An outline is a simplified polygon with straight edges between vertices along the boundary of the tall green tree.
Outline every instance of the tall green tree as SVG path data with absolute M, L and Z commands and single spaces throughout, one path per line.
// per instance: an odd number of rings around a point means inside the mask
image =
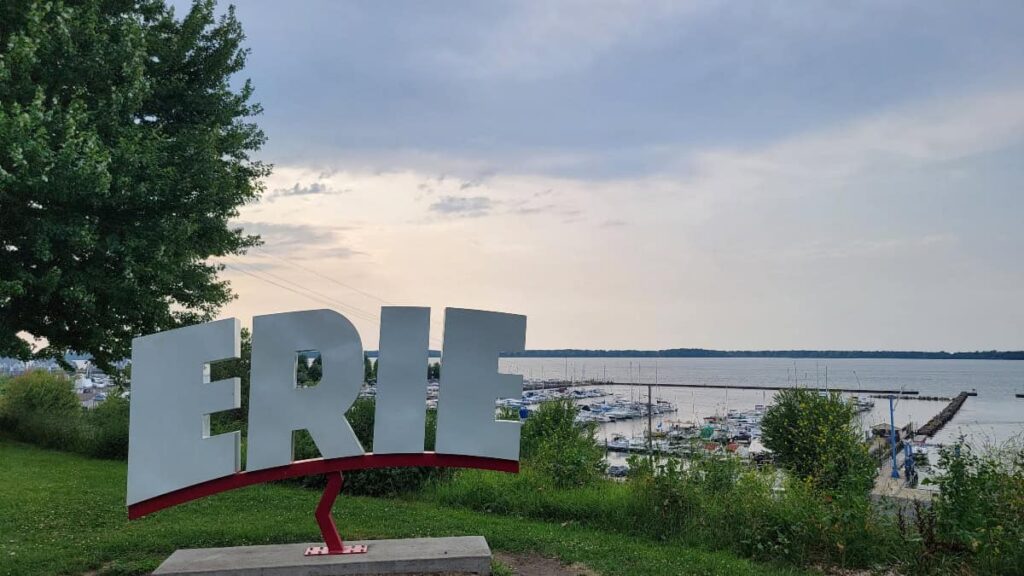
M 251 157 L 265 142 L 265 135 L 250 119 L 261 111 L 248 81 L 232 85 L 231 78 L 245 66 L 244 34 L 232 8 L 216 18 L 213 0 L 197 0 L 181 19 L 161 0 L 62 1 L 6 0 L 0 4 L 0 355 L 60 359 L 68 351 L 89 352 L 103 368 L 128 355 L 133 336 L 209 320 L 232 296 L 228 283 L 217 278 L 220 267 L 209 258 L 242 253 L 260 240 L 228 225 L 240 207 L 258 198 L 270 167 Z M 37 343 L 35 354 L 26 338 Z
M 777 462 L 800 478 L 809 481 L 819 488 L 830 491 L 851 491 L 866 494 L 873 485 L 877 467 L 863 439 L 855 408 L 838 393 L 820 394 L 817 390 L 802 388 L 781 389 L 774 397 L 774 403 L 767 411 L 762 422 L 763 444 L 774 453 Z
M 307 373 L 308 378 L 311 383 L 318 383 L 322 378 L 322 367 L 323 369 L 322 361 L 322 357 L 318 354 L 309 366 Z

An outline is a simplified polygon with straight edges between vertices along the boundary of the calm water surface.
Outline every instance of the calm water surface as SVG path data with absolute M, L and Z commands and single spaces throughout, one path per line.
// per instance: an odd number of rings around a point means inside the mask
M 752 385 L 757 386 L 826 386 L 833 387 L 848 388 L 917 390 L 922 396 L 952 397 L 962 391 L 977 390 L 979 396 L 969 398 L 955 418 L 933 438 L 935 442 L 950 443 L 963 434 L 974 444 L 999 443 L 1024 434 L 1024 398 L 1016 398 L 1015 394 L 1024 392 L 1024 361 L 967 360 L 841 359 L 726 358 L 670 358 L 664 359 L 588 358 L 516 358 L 500 360 L 501 370 L 537 379 L 604 380 L 613 382 L 676 383 L 728 386 Z M 654 397 L 675 403 L 679 411 L 655 419 L 655 425 L 660 421 L 694 421 L 732 409 L 747 410 L 758 404 L 771 404 L 772 391 L 676 388 L 654 388 Z M 919 427 L 945 406 L 945 402 L 903 399 L 897 402 L 895 418 L 898 427 L 910 422 Z M 635 420 L 602 426 L 603 436 L 615 433 L 640 435 L 647 428 L 646 420 Z M 875 399 L 875 410 L 864 415 L 863 423 L 867 426 L 889 421 L 888 400 Z M 647 388 L 604 386 L 607 391 L 646 402 Z

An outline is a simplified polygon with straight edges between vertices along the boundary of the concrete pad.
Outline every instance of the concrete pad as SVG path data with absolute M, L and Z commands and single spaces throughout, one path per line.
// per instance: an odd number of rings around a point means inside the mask
M 345 541 L 347 545 L 367 545 L 367 553 L 330 556 L 303 556 L 306 548 L 323 543 L 305 543 L 240 547 L 177 550 L 154 572 L 154 576 L 339 576 L 382 574 L 417 574 L 462 573 L 490 576 L 491 552 L 485 539 L 481 536 L 365 541 Z

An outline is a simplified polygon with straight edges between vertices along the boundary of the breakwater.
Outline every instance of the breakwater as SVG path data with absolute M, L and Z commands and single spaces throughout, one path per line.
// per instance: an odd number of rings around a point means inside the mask
M 871 394 L 869 397 L 877 399 L 887 399 L 892 397 L 898 400 L 901 399 L 909 399 L 927 401 L 936 401 L 949 402 L 953 400 L 953 397 L 921 395 L 911 396 L 906 396 L 898 394 L 893 395 L 881 394 Z
M 947 424 L 956 414 L 960 409 L 971 393 L 967 392 L 962 392 L 951 400 L 950 403 L 924 425 L 917 430 L 917 434 L 929 437 L 933 436 Z

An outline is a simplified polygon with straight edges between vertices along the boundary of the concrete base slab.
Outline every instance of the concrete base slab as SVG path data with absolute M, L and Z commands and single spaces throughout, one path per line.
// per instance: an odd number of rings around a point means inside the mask
M 382 574 L 432 574 L 445 573 L 490 575 L 491 551 L 483 536 L 460 537 L 365 541 L 346 541 L 347 544 L 368 546 L 368 552 L 361 554 L 326 556 L 303 556 L 307 547 L 321 545 L 316 543 L 177 550 L 154 572 L 154 576 L 339 576 Z

